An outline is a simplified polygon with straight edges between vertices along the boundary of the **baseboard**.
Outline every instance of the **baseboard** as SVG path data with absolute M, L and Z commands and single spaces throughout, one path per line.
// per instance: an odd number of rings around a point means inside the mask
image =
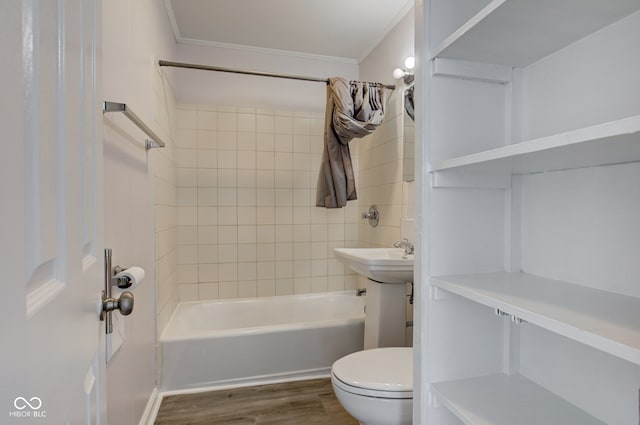
M 287 382 L 326 378 L 330 377 L 330 368 L 321 368 L 294 373 L 278 374 L 253 377 L 223 381 L 218 382 L 195 387 L 170 390 L 163 390 L 159 396 L 161 398 L 166 396 L 190 394 L 213 391 L 272 384 L 282 383 Z
M 154 387 L 139 423 L 139 425 L 153 425 L 155 421 L 158 412 L 162 401 L 162 394 L 160 394 L 156 386 Z

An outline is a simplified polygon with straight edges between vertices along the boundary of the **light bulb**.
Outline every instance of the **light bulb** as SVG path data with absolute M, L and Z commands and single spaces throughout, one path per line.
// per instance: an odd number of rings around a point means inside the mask
M 399 79 L 403 78 L 405 74 L 404 70 L 403 70 L 399 68 L 395 68 L 393 72 L 393 78 L 395 79 Z
M 414 69 L 415 65 L 415 58 L 414 56 L 410 56 L 406 58 L 404 64 L 406 68 L 410 70 Z

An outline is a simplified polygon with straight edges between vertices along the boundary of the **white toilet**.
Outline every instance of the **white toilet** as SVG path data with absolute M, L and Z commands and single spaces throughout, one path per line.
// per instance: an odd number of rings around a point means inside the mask
M 366 350 L 353 353 L 338 360 L 333 364 L 331 377 L 333 388 L 337 398 L 347 412 L 363 425 L 410 425 L 412 421 L 413 380 L 412 347 L 386 347 Z
M 334 362 L 331 372 L 332 386 L 337 398 L 347 412 L 363 425 L 412 425 L 413 391 L 413 348 L 405 347 L 407 286 L 401 279 L 393 283 L 383 283 L 372 279 L 367 275 L 364 345 L 365 350 L 350 354 Z M 403 271 L 408 266 L 402 266 Z

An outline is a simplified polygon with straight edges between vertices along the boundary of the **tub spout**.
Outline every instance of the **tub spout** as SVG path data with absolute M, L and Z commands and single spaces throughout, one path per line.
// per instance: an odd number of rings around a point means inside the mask
M 366 295 L 366 288 L 360 288 L 356 289 L 356 296 L 361 296 Z

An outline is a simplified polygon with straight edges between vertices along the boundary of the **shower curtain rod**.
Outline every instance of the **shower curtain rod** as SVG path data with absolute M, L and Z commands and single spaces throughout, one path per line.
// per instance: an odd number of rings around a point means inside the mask
M 186 63 L 175 62 L 159 60 L 159 66 L 165 66 L 183 68 L 203 70 L 224 72 L 259 76 L 281 78 L 298 80 L 328 83 L 330 79 L 293 75 L 281 74 L 277 74 L 264 72 L 240 70 L 229 68 L 210 66 Z M 390 89 L 395 89 L 395 85 L 381 85 L 384 87 Z

